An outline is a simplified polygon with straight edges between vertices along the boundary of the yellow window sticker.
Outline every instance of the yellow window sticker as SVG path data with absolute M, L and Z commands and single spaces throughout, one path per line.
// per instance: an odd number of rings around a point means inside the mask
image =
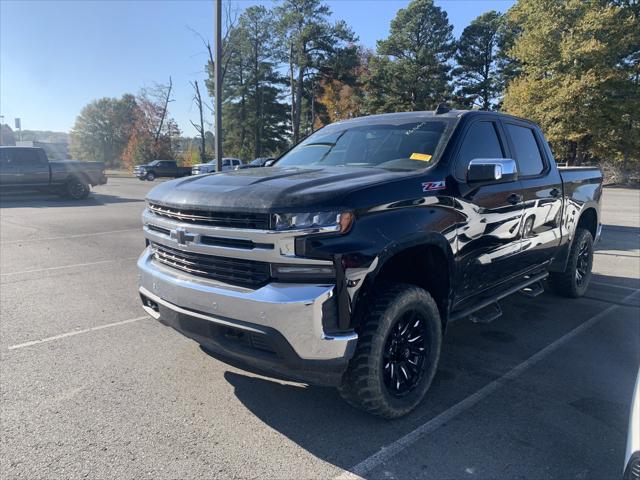
M 433 155 L 417 153 L 413 153 L 410 157 L 411 160 L 416 160 L 428 162 L 431 160 L 432 156 Z

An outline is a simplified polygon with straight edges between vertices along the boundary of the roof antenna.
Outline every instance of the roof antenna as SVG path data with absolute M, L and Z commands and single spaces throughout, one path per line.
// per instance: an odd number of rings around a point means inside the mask
M 450 111 L 450 109 L 443 103 L 439 103 L 434 112 L 436 114 L 434 115 L 444 114 Z

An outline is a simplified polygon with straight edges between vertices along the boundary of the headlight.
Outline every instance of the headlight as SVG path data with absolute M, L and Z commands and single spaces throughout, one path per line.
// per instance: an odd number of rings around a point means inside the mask
M 354 219 L 353 213 L 349 212 L 319 212 L 317 213 L 308 213 L 274 214 L 274 225 L 276 230 L 310 229 L 311 228 L 326 228 L 336 232 L 344 233 L 348 231 Z
M 139 171 L 141 173 L 145 173 L 146 171 L 146 169 L 144 168 L 140 168 Z

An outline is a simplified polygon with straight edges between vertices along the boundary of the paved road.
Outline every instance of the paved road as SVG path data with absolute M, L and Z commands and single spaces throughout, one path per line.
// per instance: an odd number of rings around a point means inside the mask
M 585 298 L 572 301 L 546 294 L 533 300 L 518 295 L 503 302 L 504 317 L 489 325 L 456 322 L 447 334 L 441 367 L 428 398 L 409 418 L 391 422 L 375 419 L 345 405 L 333 390 L 267 379 L 226 365 L 206 354 L 193 342 L 145 317 L 137 299 L 135 259 L 144 246 L 139 227 L 144 195 L 152 185 L 131 179 L 111 179 L 108 185 L 97 188 L 94 197 L 79 203 L 48 196 L 0 196 L 0 371 L 1 405 L 0 473 L 3 478 L 352 478 L 357 474 L 364 478 L 620 478 L 630 397 L 640 357 L 640 190 L 606 189 L 604 204 L 604 238 L 596 254 L 594 283 Z

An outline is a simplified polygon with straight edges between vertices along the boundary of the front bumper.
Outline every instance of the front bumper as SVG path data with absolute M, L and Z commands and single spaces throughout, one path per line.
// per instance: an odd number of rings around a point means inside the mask
M 236 360 L 258 369 L 314 384 L 337 385 L 355 349 L 358 334 L 352 333 L 336 335 L 324 333 L 323 317 L 336 307 L 333 285 L 271 283 L 256 290 L 227 285 L 187 275 L 154 262 L 150 250 L 146 249 L 138 260 L 139 274 L 139 289 L 144 309 L 152 316 L 225 358 Z

